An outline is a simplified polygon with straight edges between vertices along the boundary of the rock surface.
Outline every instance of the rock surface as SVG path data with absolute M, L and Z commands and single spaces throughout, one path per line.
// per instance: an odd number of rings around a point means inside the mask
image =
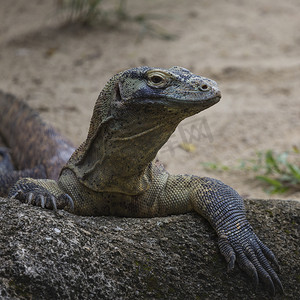
M 226 273 L 226 263 L 219 253 L 216 243 L 216 235 L 206 220 L 194 214 L 189 214 L 162 218 L 142 219 L 107 217 L 80 217 L 61 211 L 56 216 L 53 212 L 21 204 L 17 201 L 0 198 L 0 299 L 7 299 L 271 299 L 268 293 L 261 284 L 256 292 L 246 276 L 237 267 L 230 274 Z M 285 290 L 285 295 L 277 294 L 273 299 L 300 299 L 300 203 L 295 201 L 257 200 L 245 200 L 249 220 L 262 241 L 274 251 L 281 266 L 280 276 Z

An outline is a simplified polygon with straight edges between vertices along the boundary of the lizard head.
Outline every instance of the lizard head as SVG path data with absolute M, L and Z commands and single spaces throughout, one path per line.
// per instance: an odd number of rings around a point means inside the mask
M 169 69 L 165 69 L 145 67 L 130 69 L 123 72 L 119 79 L 117 88 L 118 90 L 118 96 L 116 100 L 120 101 L 124 104 L 138 104 L 145 105 L 150 104 L 153 106 L 165 107 L 174 110 L 189 110 L 191 114 L 199 112 L 217 103 L 221 99 L 221 94 L 216 83 L 212 80 L 196 75 L 184 68 L 180 67 L 173 67 Z
M 147 167 L 162 146 L 168 139 L 182 120 L 203 110 L 217 103 L 220 99 L 221 95 L 216 83 L 209 79 L 195 75 L 188 70 L 180 67 L 174 67 L 167 69 L 144 67 L 137 67 L 117 74 L 109 80 L 99 95 L 94 108 L 87 139 L 71 157 L 70 162 L 80 169 L 79 175 L 84 174 L 84 181 L 95 183 L 94 190 L 98 190 L 100 177 L 103 183 L 106 177 L 113 186 L 115 174 L 119 179 L 121 173 L 124 178 L 124 189 L 129 187 L 128 177 L 144 174 Z M 133 186 L 143 186 L 143 182 Z M 87 176 L 91 176 L 90 180 L 86 180 Z M 118 178 L 118 184 L 120 189 L 120 182 Z

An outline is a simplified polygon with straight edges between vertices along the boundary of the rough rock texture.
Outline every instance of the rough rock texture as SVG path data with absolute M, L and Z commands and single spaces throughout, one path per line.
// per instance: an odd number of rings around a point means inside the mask
M 202 218 L 194 214 L 181 215 L 162 218 L 142 219 L 107 217 L 79 217 L 62 211 L 56 215 L 51 211 L 21 204 L 17 201 L 0 198 L 0 299 L 7 299 L 270 299 L 268 292 L 260 285 L 256 292 L 246 276 L 237 268 L 230 274 L 226 274 L 226 265 L 218 250 L 216 243 L 216 236 L 209 224 Z M 259 237 L 274 251 L 282 268 L 280 276 L 285 289 L 285 295 L 276 295 L 274 299 L 300 299 L 300 203 L 295 201 L 257 200 L 245 200 L 249 219 Z

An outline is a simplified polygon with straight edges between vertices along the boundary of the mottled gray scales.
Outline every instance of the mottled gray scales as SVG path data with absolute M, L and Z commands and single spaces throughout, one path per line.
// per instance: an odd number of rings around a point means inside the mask
M 57 179 L 61 169 L 75 149 L 68 141 L 59 134 L 49 125 L 44 122 L 40 117 L 37 112 L 32 109 L 24 102 L 9 94 L 4 93 L 0 91 L 0 134 L 2 139 L 10 150 L 15 170 L 2 172 L 6 168 L 0 160 L 0 195 L 7 195 L 8 189 L 16 183 L 18 179 L 26 177 L 37 178 L 46 178 Z

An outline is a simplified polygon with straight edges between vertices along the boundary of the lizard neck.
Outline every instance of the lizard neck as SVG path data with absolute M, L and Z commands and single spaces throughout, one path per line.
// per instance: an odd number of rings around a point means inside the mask
M 170 118 L 170 114 L 162 111 L 158 112 L 156 107 L 141 105 L 126 107 L 121 107 L 117 104 L 111 106 L 110 115 L 101 123 L 92 139 L 86 141 L 84 153 L 74 161 L 74 156 L 72 163 L 68 163 L 66 167 L 72 169 L 75 173 L 80 182 L 92 190 L 99 192 L 115 192 L 136 195 L 145 192 L 151 185 L 153 173 L 153 167 L 152 163 L 158 151 L 165 143 L 176 128 L 181 119 L 175 118 Z

